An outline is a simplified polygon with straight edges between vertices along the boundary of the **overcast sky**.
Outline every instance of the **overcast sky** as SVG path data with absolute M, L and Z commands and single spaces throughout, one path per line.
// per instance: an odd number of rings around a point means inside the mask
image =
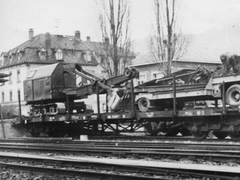
M 28 30 L 33 27 L 35 35 L 48 32 L 52 34 L 73 35 L 76 30 L 80 30 L 82 40 L 86 39 L 86 36 L 90 36 L 92 41 L 100 41 L 99 35 L 96 29 L 98 28 L 97 19 L 95 0 L 0 0 L 0 5 L 1 9 L 0 14 L 0 53 L 7 51 L 15 47 L 28 40 Z M 216 28 L 220 29 L 226 27 L 240 27 L 240 0 L 181 0 L 182 9 L 183 31 L 186 33 L 198 34 Z M 152 0 L 130 0 L 132 5 L 131 10 L 131 22 L 132 29 L 131 33 L 133 39 L 139 39 L 149 36 L 154 19 L 153 18 Z

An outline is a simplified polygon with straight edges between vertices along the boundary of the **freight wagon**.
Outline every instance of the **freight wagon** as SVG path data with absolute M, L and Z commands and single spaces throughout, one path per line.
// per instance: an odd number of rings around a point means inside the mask
M 126 68 L 125 73 L 118 77 L 106 79 L 100 79 L 85 71 L 77 64 L 69 64 L 59 63 L 32 70 L 24 84 L 25 101 L 32 107 L 29 117 L 21 117 L 19 121 L 15 123 L 15 126 L 23 125 L 33 136 L 38 136 L 42 133 L 46 133 L 50 136 L 77 136 L 80 134 L 99 134 L 129 132 L 136 132 L 140 129 L 144 128 L 146 135 L 159 135 L 174 136 L 180 133 L 183 135 L 192 135 L 198 139 L 205 139 L 211 130 L 218 139 L 223 139 L 228 136 L 235 140 L 240 140 L 240 75 L 239 70 L 236 65 L 239 60 L 239 56 L 220 56 L 223 63 L 223 68 L 215 72 L 211 72 L 204 67 L 200 67 L 196 69 L 185 69 L 177 72 L 169 76 L 147 82 L 135 87 L 133 85 L 133 79 L 139 77 L 139 72 L 133 68 Z M 86 107 L 84 99 L 93 94 L 96 94 L 98 108 L 96 113 Z M 100 94 L 106 95 L 106 112 L 100 112 Z M 76 75 L 81 76 L 88 80 L 89 84 L 76 85 Z

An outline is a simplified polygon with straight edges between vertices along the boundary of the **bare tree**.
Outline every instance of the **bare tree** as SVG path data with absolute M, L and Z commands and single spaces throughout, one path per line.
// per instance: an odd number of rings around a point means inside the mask
M 98 10 L 99 10 L 98 14 L 101 33 L 102 39 L 104 40 L 101 55 L 101 65 L 107 72 L 109 77 L 113 77 L 116 76 L 122 72 L 124 68 L 129 62 L 133 54 L 131 54 L 131 41 L 129 32 L 130 12 L 130 3 L 126 0 L 102 0 L 100 4 L 98 4 Z
M 149 45 L 151 56 L 155 62 L 159 62 L 159 70 L 165 75 L 171 75 L 171 70 L 172 64 L 175 62 L 187 52 L 188 45 L 190 44 L 190 36 L 184 35 L 181 31 L 180 19 L 178 19 L 178 5 L 176 0 L 154 0 L 155 20 L 155 30 L 154 35 L 151 36 L 150 41 L 150 45 Z

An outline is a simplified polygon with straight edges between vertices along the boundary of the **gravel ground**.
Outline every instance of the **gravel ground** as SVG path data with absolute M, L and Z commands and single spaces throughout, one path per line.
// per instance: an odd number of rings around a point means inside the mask
M 0 179 L 3 180 L 96 180 L 98 179 L 89 178 L 85 178 L 77 176 L 73 177 L 64 176 L 54 175 L 42 174 L 38 174 L 34 173 L 34 174 L 30 172 L 26 172 L 9 169 L 4 168 L 0 168 Z

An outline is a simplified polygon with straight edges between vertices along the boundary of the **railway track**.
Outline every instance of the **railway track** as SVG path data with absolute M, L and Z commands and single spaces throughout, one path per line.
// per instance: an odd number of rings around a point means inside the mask
M 57 156 L 32 155 L 21 153 L 4 153 L 0 153 L 1 158 L 0 163 L 0 167 L 5 169 L 13 169 L 26 172 L 47 174 L 51 173 L 52 176 L 58 175 L 76 177 L 81 177 L 105 179 L 177 179 L 188 179 L 201 178 L 203 177 L 211 179 L 226 179 L 226 180 L 235 178 L 236 179 L 240 178 L 240 174 L 238 168 L 223 167 L 218 169 L 200 165 L 190 166 L 177 165 L 173 163 L 159 163 L 147 161 L 127 160 L 123 160 L 119 159 L 111 160 L 91 158 L 86 158 Z
M 179 141 L 175 139 L 171 140 L 155 141 L 157 140 L 143 141 L 136 141 L 127 139 L 113 140 L 84 140 L 86 141 L 73 140 L 70 138 L 18 138 L 16 139 L 0 139 L 0 143 L 3 144 L 17 144 L 21 145 L 21 142 L 24 146 L 24 142 L 26 144 L 46 144 L 44 145 L 51 144 L 65 145 L 74 146 L 80 145 L 95 146 L 110 146 L 127 147 L 138 148 L 136 147 L 149 148 L 161 148 L 168 147 L 174 149 L 182 147 L 184 148 L 185 147 L 199 149 L 221 149 L 240 150 L 240 142 L 231 142 L 223 140 L 219 141 L 201 141 L 201 142 L 193 140 L 189 141 L 190 140 L 184 141 L 181 140 Z
M 49 152 L 65 154 L 82 154 L 104 156 L 120 156 L 125 157 L 138 155 L 138 158 L 151 157 L 155 159 L 161 159 L 161 157 L 188 157 L 194 157 L 200 159 L 218 159 L 222 161 L 232 159 L 238 163 L 240 163 L 240 146 L 237 144 L 225 144 L 203 143 L 199 144 L 195 143 L 179 143 L 163 142 L 161 143 L 141 142 L 103 141 L 50 141 L 41 141 L 37 140 L 36 142 L 31 141 L 29 142 L 15 141 L 10 141 L 0 142 L 0 149 L 4 150 L 27 151 Z
M 207 159 L 219 161 L 228 161 L 231 159 L 240 164 L 240 149 L 239 145 L 235 144 L 224 144 L 226 145 L 218 144 L 197 144 L 193 143 L 189 144 L 183 143 L 164 143 L 130 142 L 114 142 L 104 141 L 106 142 L 98 141 L 71 141 L 59 142 L 55 143 L 51 142 L 46 143 L 40 142 L 42 143 L 13 143 L 0 143 L 0 149 L 5 150 L 26 151 L 49 152 L 63 154 L 76 154 L 74 155 L 82 154 L 96 156 L 108 156 L 110 157 L 115 156 L 124 158 L 125 157 L 148 158 L 159 159 L 168 157 L 173 158 L 183 158 L 185 157 L 190 158 L 194 157 L 196 160 Z
M 177 143 L 190 141 L 193 143 L 202 143 L 200 142 L 207 143 L 217 143 L 215 142 L 221 143 L 225 143 L 240 144 L 240 141 L 233 141 L 229 138 L 223 139 L 225 140 L 217 139 L 214 137 L 209 137 L 203 140 L 198 140 L 190 136 L 173 136 L 175 137 L 167 136 L 148 136 L 141 134 L 139 135 L 131 133 L 127 133 L 127 135 L 119 135 L 99 136 L 89 136 L 87 137 L 91 140 L 102 141 L 107 141 L 105 140 L 112 141 L 145 141 L 149 142 L 154 141 L 152 142 L 161 141 L 159 142 L 164 141 L 164 142 L 168 141 L 177 142 Z M 23 138 L 14 138 L 5 140 L 0 138 L 0 142 L 8 141 L 8 142 L 12 141 L 13 142 L 25 141 L 30 142 L 42 142 L 40 141 L 47 142 L 45 141 L 54 142 L 60 141 L 62 142 L 66 142 L 74 140 L 79 140 L 79 138 L 65 137 L 66 138 L 60 137 L 62 138 L 39 137 L 35 138 L 31 137 L 27 137 Z
M 43 156 L 49 158 L 57 158 L 61 157 L 60 160 L 81 158 L 91 162 L 101 159 L 105 162 L 100 162 L 98 163 L 112 164 L 107 161 L 115 162 L 121 160 L 124 165 L 130 172 L 118 168 L 114 168 L 118 172 L 125 175 L 131 172 L 135 173 L 139 172 L 144 172 L 145 176 L 140 178 L 152 178 L 161 177 L 157 179 L 162 179 L 166 173 L 168 177 L 184 177 L 188 178 L 195 177 L 206 177 L 212 179 L 218 178 L 227 179 L 240 178 L 240 174 L 238 173 L 240 165 L 240 148 L 239 143 L 222 144 L 204 141 L 200 143 L 192 142 L 161 142 L 119 141 L 80 141 L 72 140 L 69 138 L 65 139 L 24 139 L 0 140 L 0 152 L 4 153 L 9 152 L 15 152 L 20 158 L 20 154 L 28 153 L 25 158 L 32 156 L 40 155 L 39 159 Z M 99 168 L 96 164 L 96 169 L 93 170 L 100 169 L 104 172 L 107 168 L 107 173 L 109 173 L 109 168 L 102 166 L 101 164 Z M 155 166 L 141 167 L 140 170 L 136 164 L 145 165 L 149 163 L 157 165 Z M 126 165 L 132 164 L 134 171 Z M 10 165 L 2 164 L 1 167 L 10 167 Z M 113 179 L 117 179 L 122 177 L 110 177 Z M 48 164 L 49 159 L 44 161 L 44 163 Z M 86 171 L 90 171 L 91 169 L 82 168 Z M 4 155 L 1 155 L 1 159 L 5 159 Z M 32 162 L 37 162 L 37 160 L 28 160 Z M 134 179 L 129 177 L 127 177 L 123 176 L 127 179 Z M 66 165 L 71 167 L 76 165 Z M 23 162 L 22 159 L 17 162 Z M 76 172 L 74 175 L 79 176 Z M 214 176 L 210 177 L 212 173 Z M 102 170 L 101 167 L 105 167 Z M 142 168 L 146 168 L 144 171 Z M 195 168 L 190 169 L 195 166 Z

